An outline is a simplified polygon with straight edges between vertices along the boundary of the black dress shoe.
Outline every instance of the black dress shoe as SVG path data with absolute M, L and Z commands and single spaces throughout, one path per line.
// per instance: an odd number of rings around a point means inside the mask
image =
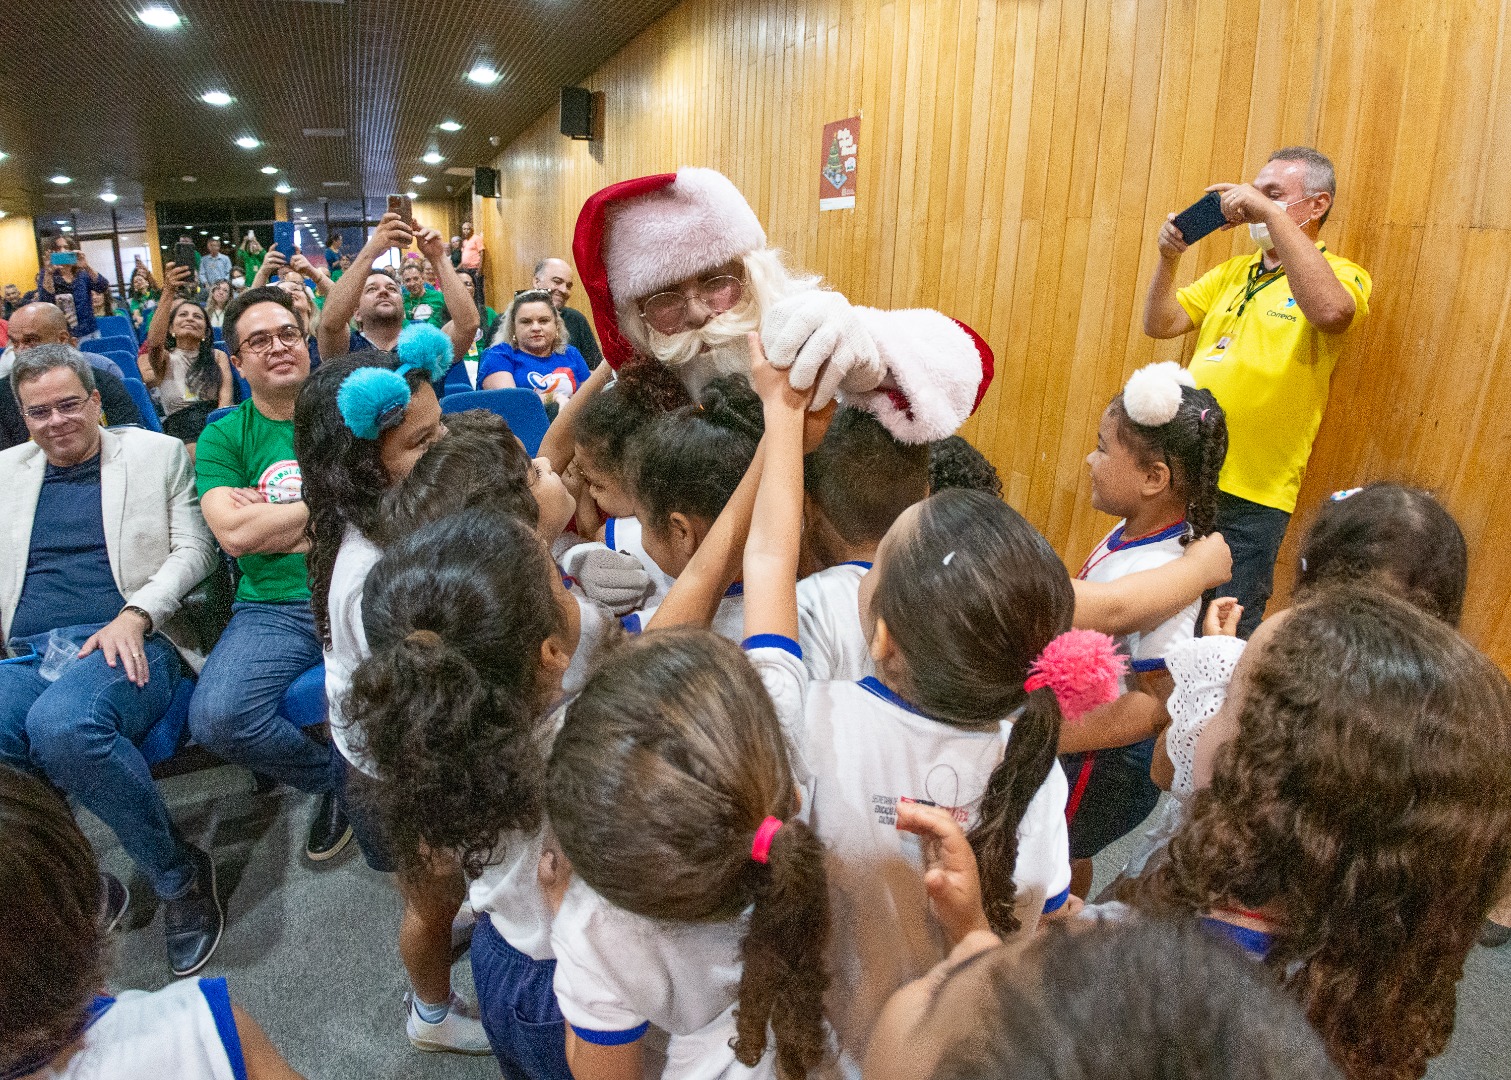
M 164 903 L 164 921 L 167 952 L 174 976 L 192 975 L 205 965 L 218 945 L 224 926 L 224 916 L 217 890 L 213 860 L 208 854 L 190 846 L 187 853 L 195 866 L 195 877 L 185 895 Z
M 328 860 L 338 854 L 352 838 L 353 832 L 347 817 L 334 792 L 326 792 L 321 798 L 316 812 L 311 822 L 307 841 L 306 854 L 311 861 L 320 862 Z
M 102 871 L 100 875 L 102 887 L 101 924 L 106 933 L 116 930 L 129 905 L 130 895 L 126 886 L 112 874 Z
M 1511 940 L 1511 927 L 1505 926 L 1485 918 L 1478 941 L 1481 946 L 1489 948 L 1499 948 Z

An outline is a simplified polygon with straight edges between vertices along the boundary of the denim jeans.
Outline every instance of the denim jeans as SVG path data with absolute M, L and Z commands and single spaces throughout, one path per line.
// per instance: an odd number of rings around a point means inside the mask
M 149 673 L 147 686 L 139 688 L 129 681 L 121 666 L 110 667 L 99 650 L 71 663 L 53 683 L 36 672 L 50 635 L 42 634 L 27 640 L 36 648 L 37 658 L 0 663 L 0 763 L 44 776 L 109 826 L 161 899 L 172 899 L 186 892 L 195 872 L 137 744 L 165 714 L 182 676 L 179 656 L 162 634 L 151 635 L 144 644 Z M 99 626 L 66 628 L 70 636 L 82 644 Z
M 486 912 L 479 912 L 472 936 L 470 956 L 482 1025 L 504 1076 L 510 1080 L 572 1080 L 565 1056 L 565 1021 L 558 1006 L 553 987 L 555 960 L 535 960 L 508 944 L 496 930 Z
M 325 794 L 334 788 L 333 746 L 312 740 L 280 713 L 281 698 L 299 676 L 322 661 L 322 649 L 308 601 L 285 603 L 235 603 L 232 617 L 203 667 L 190 706 L 188 725 L 194 740 L 222 758 L 306 792 Z
M 1220 491 L 1216 526 L 1230 547 L 1232 558 L 1232 579 L 1209 595 L 1236 597 L 1244 610 L 1239 622 L 1238 635 L 1246 640 L 1260 623 L 1272 592 L 1274 569 L 1291 515 L 1287 512 L 1260 504 Z

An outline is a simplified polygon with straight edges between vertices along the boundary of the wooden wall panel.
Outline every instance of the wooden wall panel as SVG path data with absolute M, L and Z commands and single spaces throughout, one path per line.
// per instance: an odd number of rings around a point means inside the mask
M 1342 362 L 1302 495 L 1303 517 L 1327 492 L 1375 478 L 1404 479 L 1437 489 L 1463 523 L 1471 543 L 1472 584 L 1465 629 L 1511 669 L 1511 558 L 1494 539 L 1511 531 L 1511 503 L 1499 491 L 1511 453 L 1511 0 L 687 0 L 584 81 L 606 95 L 605 139 L 588 145 L 559 136 L 554 109 L 499 154 L 503 198 L 479 205 L 495 299 L 526 283 L 539 256 L 566 255 L 582 200 L 607 183 L 688 164 L 712 165 L 732 177 L 795 265 L 818 272 L 858 303 L 935 306 L 972 324 L 997 350 L 998 379 L 964 432 L 998 464 L 1010 498 L 1075 565 L 1110 523 L 1090 508 L 1084 463 L 1101 409 L 1137 365 L 1189 355 L 1190 341 L 1154 342 L 1141 334 L 1143 291 L 1156 259 L 1153 236 L 1165 214 L 1189 204 L 1209 182 L 1250 178 L 1277 145 L 1312 143 L 1335 157 L 1342 189 L 1323 238 L 1373 272 L 1373 310 Z M 857 209 L 819 214 L 816 190 L 823 122 L 863 115 Z M 1249 247 L 1242 230 L 1206 240 L 1182 265 L 1182 281 Z M 1296 528 L 1278 577 L 1289 578 Z
M 0 283 L 14 283 L 23 293 L 35 287 L 40 264 L 34 222 L 31 217 L 10 216 L 0 219 Z

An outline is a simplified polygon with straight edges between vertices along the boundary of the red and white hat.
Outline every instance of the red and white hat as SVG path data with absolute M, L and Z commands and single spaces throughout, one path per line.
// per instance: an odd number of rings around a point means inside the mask
M 633 347 L 619 329 L 615 303 L 642 297 L 767 245 L 766 235 L 752 208 L 729 179 L 715 170 L 686 166 L 679 171 L 629 180 L 607 187 L 589 198 L 579 215 L 573 245 L 574 260 L 582 284 L 589 297 L 604 356 L 614 368 L 633 356 Z

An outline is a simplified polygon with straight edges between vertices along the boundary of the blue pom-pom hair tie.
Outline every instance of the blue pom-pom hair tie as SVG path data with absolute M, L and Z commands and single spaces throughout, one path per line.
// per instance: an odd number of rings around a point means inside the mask
M 432 382 L 445 376 L 453 363 L 453 345 L 450 338 L 442 331 L 427 322 L 411 322 L 402 330 L 395 348 L 401 362 L 396 370 L 400 375 L 409 370 L 423 370 Z
M 342 382 L 337 394 L 337 407 L 349 429 L 358 439 L 375 440 L 385 431 L 402 423 L 411 397 L 407 381 L 398 371 L 380 367 L 363 367 L 351 372 Z

